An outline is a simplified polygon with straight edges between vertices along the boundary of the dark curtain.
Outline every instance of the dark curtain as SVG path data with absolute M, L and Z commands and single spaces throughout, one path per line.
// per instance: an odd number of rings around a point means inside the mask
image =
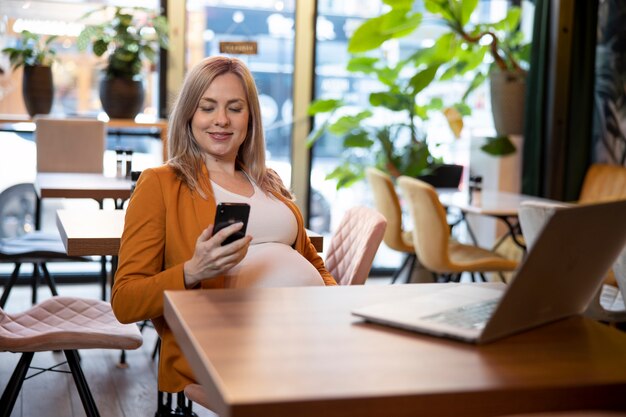
M 598 0 L 553 1 L 549 0 L 536 0 L 531 66 L 528 79 L 524 141 L 522 193 L 560 200 L 573 200 L 577 198 L 584 174 L 591 160 L 595 54 Z

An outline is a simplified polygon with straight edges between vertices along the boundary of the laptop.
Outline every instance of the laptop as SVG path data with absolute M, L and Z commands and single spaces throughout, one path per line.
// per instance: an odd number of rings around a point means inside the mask
M 626 243 L 626 201 L 579 206 L 557 210 L 548 221 L 510 284 L 493 287 L 481 284 L 442 284 L 442 290 L 405 300 L 366 306 L 352 310 L 353 314 L 372 322 L 472 343 L 488 343 L 504 337 L 567 317 L 583 313 L 601 285 L 605 275 Z

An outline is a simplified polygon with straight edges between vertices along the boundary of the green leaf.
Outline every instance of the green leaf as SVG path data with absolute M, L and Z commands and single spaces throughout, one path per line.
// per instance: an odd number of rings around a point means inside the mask
M 368 110 L 359 113 L 355 115 L 348 115 L 340 117 L 339 119 L 329 125 L 326 129 L 331 133 L 337 135 L 342 135 L 346 134 L 351 131 L 360 127 L 363 120 L 367 118 L 372 116 L 372 112 Z
M 356 29 L 348 43 L 348 52 L 355 53 L 368 51 L 378 47 L 392 36 L 388 35 L 384 35 L 380 32 L 380 28 L 384 19 L 384 15 L 363 21 L 365 22 Z
M 490 137 L 486 138 L 486 143 L 480 148 L 485 152 L 493 156 L 505 156 L 514 153 L 516 149 L 515 145 L 511 142 L 508 136 L 500 136 L 498 137 Z
M 429 110 L 441 110 L 443 107 L 443 100 L 439 97 L 433 97 L 427 107 L 428 107 Z
M 414 31 L 419 25 L 422 19 L 421 14 L 417 13 L 407 15 L 408 10 L 393 9 L 387 13 L 377 17 L 366 20 L 363 24 L 356 29 L 348 43 L 348 52 L 353 53 L 365 52 L 379 47 L 383 43 L 393 37 L 402 37 L 407 35 Z
M 496 30 L 505 31 L 515 31 L 519 24 L 521 17 L 521 9 L 514 6 L 508 9 L 506 17 L 493 25 Z
M 375 142 L 369 138 L 369 133 L 361 129 L 360 131 L 346 135 L 344 139 L 343 146 L 346 148 L 370 148 Z
M 444 9 L 444 4 L 446 4 L 447 0 L 424 0 L 424 5 L 427 11 L 433 14 L 441 14 Z
M 447 33 L 439 37 L 431 49 L 431 54 L 430 59 L 440 63 L 446 62 L 454 58 L 454 57 L 457 52 L 457 46 L 458 42 L 454 33 Z
M 351 72 L 371 73 L 376 71 L 375 64 L 379 62 L 379 58 L 361 56 L 350 58 L 347 66 L 347 70 Z
M 398 67 L 394 68 L 385 67 L 377 70 L 376 72 L 379 81 L 388 86 L 392 87 L 397 84 L 398 78 L 401 69 L 398 65 Z
M 376 106 L 381 106 L 387 108 L 391 110 L 396 111 L 408 110 L 409 106 L 413 106 L 413 96 L 408 95 L 399 93 L 385 92 L 376 92 L 370 94 L 369 99 L 371 105 Z
M 450 6 L 450 0 L 424 0 L 424 5 L 427 11 L 433 14 L 442 16 L 446 21 L 450 22 L 456 20 L 453 15 L 452 10 Z
M 306 144 L 308 148 L 311 148 L 321 137 L 326 131 L 327 128 L 330 123 L 328 119 L 327 120 L 323 122 L 321 126 L 318 128 L 310 132 L 307 138 L 307 140 Z
M 336 110 L 345 104 L 340 100 L 334 99 L 320 99 L 313 101 L 310 105 L 308 109 L 308 115 L 314 115 L 320 113 L 324 113 Z
M 473 113 L 472 112 L 471 108 L 464 102 L 454 103 L 453 107 L 457 109 L 462 116 L 469 116 Z
M 108 42 L 102 39 L 97 39 L 93 44 L 93 52 L 98 56 L 102 56 L 107 50 L 108 46 Z
M 350 186 L 356 182 L 362 180 L 364 177 L 364 168 L 360 165 L 355 166 L 347 162 L 335 168 L 331 173 L 327 174 L 326 179 L 329 180 L 336 180 L 337 182 L 336 189 L 346 188 Z
M 411 9 L 413 4 L 413 0 L 383 0 L 383 3 L 388 5 L 392 7 L 392 9 L 398 9 L 409 10 Z
M 477 4 L 478 4 L 478 0 L 462 0 L 461 5 L 461 9 L 460 22 L 462 26 L 465 26 L 469 21 L 472 14 L 476 8 Z
M 417 73 L 410 79 L 409 84 L 413 90 L 413 94 L 417 94 L 429 85 L 434 79 L 437 71 L 439 67 L 439 63 L 434 65 L 430 66 L 424 70 Z
M 439 78 L 440 81 L 445 81 L 450 80 L 459 75 L 460 75 L 463 69 L 466 65 L 466 63 L 462 62 L 458 62 L 448 67 Z
M 414 13 L 408 16 L 403 16 L 399 21 L 395 21 L 391 22 L 391 18 L 384 22 L 382 29 L 384 34 L 389 34 L 393 38 L 401 38 L 407 36 L 415 30 L 421 23 L 422 19 L 422 15 L 419 13 Z
M 462 101 L 465 101 L 472 92 L 477 88 L 486 80 L 487 76 L 487 75 L 481 72 L 477 72 L 474 78 L 467 89 L 462 98 Z

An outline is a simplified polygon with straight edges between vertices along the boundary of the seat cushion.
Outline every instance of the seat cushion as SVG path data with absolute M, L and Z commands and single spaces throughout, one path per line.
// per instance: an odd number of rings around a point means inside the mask
M 449 241 L 449 256 L 451 264 L 448 271 L 458 272 L 469 271 L 483 272 L 498 271 L 512 271 L 516 269 L 518 264 L 516 261 L 507 259 L 501 256 L 496 253 L 476 246 L 463 244 L 455 241 Z
M 68 261 L 86 261 L 90 259 L 79 257 L 69 257 L 66 253 L 63 243 L 58 233 L 52 233 L 36 231 L 16 237 L 0 239 L 0 262 L 23 262 L 21 263 L 33 262 Z
M 25 352 L 72 349 L 106 348 L 117 349 L 135 349 L 142 345 L 142 337 L 136 324 L 121 324 L 114 316 L 110 304 L 99 300 L 57 296 L 46 300 L 23 312 L 16 314 L 9 314 L 0 309 L 0 351 Z

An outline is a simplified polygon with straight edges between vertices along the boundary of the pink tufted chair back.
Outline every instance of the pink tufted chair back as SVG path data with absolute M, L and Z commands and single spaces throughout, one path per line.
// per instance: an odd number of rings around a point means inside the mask
M 362 285 L 367 279 L 374 257 L 383 238 L 387 222 L 383 216 L 375 210 L 364 207 L 354 207 L 347 211 L 333 237 L 327 250 L 326 267 L 336 280 L 339 285 Z

